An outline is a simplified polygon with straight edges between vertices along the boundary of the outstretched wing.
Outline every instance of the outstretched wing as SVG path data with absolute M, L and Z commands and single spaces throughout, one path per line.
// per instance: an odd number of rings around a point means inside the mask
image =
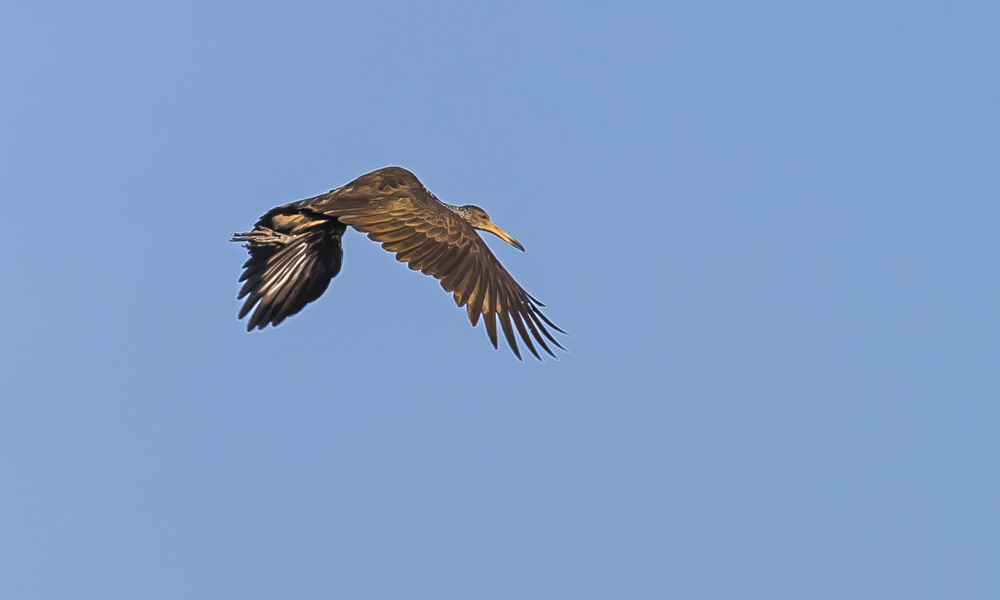
M 336 219 L 364 233 L 413 269 L 437 278 L 445 290 L 452 293 L 458 307 L 465 306 L 471 325 L 476 326 L 481 316 L 494 349 L 498 346 L 497 319 L 511 349 L 520 360 L 521 356 L 517 341 L 518 336 L 535 357 L 541 359 L 535 344 L 551 356 L 556 357 L 548 344 L 564 349 L 548 330 L 548 327 L 565 334 L 540 311 L 543 305 L 524 290 L 506 270 L 470 224 L 435 198 L 410 175 L 412 181 L 382 183 L 360 186 L 360 180 L 309 203 L 308 209 Z
M 245 282 L 237 299 L 247 298 L 239 313 L 240 320 L 253 311 L 247 323 L 247 330 L 262 329 L 267 325 L 277 326 L 286 318 L 299 312 L 309 303 L 319 298 L 340 270 L 342 262 L 341 235 L 344 229 L 343 225 L 324 219 L 310 219 L 304 215 L 283 215 L 280 211 L 286 207 L 278 207 L 260 219 L 252 232 L 235 234 L 232 241 L 244 242 L 250 253 L 239 281 Z

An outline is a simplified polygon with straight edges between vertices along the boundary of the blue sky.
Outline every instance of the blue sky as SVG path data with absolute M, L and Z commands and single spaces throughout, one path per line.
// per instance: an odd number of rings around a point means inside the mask
M 1000 407 L 1000 294 L 997 226 L 1000 221 L 999 8 L 988 2 L 688 3 L 205 3 L 35 2 L 5 5 L 0 26 L 0 192 L 4 215 L 0 302 L 6 316 L 0 352 L 0 596 L 14 598 L 993 598 L 1000 594 Z M 439 287 L 353 231 L 345 236 L 345 267 L 322 298 L 277 328 L 248 335 L 235 315 L 243 249 L 226 241 L 272 206 L 315 195 L 387 164 L 408 167 L 445 202 L 481 205 L 528 249 L 525 254 L 489 239 L 500 260 L 571 336 L 561 361 L 519 363 L 505 348 L 496 352 Z

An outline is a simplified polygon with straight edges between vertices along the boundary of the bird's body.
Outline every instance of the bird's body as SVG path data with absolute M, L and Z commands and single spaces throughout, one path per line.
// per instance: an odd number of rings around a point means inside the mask
M 245 282 L 238 298 L 248 297 L 238 315 L 241 319 L 253 311 L 247 323 L 247 330 L 278 324 L 322 295 L 332 278 L 339 273 L 342 261 L 341 239 L 348 225 L 365 234 L 412 268 L 439 279 L 444 290 L 453 293 L 457 306 L 466 306 L 470 322 L 475 326 L 482 315 L 492 346 L 497 347 L 497 319 L 512 351 L 520 358 L 515 331 L 534 356 L 540 357 L 534 343 L 554 357 L 549 344 L 562 348 L 546 327 L 563 332 L 540 312 L 541 304 L 521 288 L 492 253 L 476 230 L 489 231 L 523 251 L 521 244 L 493 224 L 484 210 L 474 206 L 451 206 L 440 201 L 422 185 L 412 173 L 399 167 L 388 167 L 365 174 L 350 183 L 325 194 L 272 209 L 260 218 L 251 232 L 233 235 L 233 241 L 244 242 L 250 253 L 240 280 Z

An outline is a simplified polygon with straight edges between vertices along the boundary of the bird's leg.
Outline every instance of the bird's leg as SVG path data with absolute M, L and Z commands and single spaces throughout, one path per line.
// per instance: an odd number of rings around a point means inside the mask
M 247 246 L 285 245 L 294 238 L 293 237 L 265 227 L 258 226 L 253 231 L 244 233 L 234 233 L 231 242 L 245 242 Z

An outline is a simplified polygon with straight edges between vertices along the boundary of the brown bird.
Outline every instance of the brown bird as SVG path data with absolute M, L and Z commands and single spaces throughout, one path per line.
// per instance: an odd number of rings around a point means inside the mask
M 491 344 L 497 349 L 497 317 L 510 349 L 521 359 L 514 329 L 534 357 L 541 359 L 534 343 L 555 358 L 549 344 L 565 350 L 547 328 L 566 334 L 539 310 L 544 305 L 525 291 L 506 270 L 475 230 L 488 231 L 523 252 L 523 245 L 492 222 L 484 210 L 474 205 L 454 206 L 441 202 L 409 171 L 400 167 L 388 167 L 369 172 L 344 186 L 318 196 L 274 208 L 260 218 L 251 232 L 234 234 L 231 241 L 244 243 L 250 254 L 239 281 L 245 282 L 237 299 L 247 298 L 239 313 L 240 320 L 253 311 L 247 323 L 247 331 L 277 325 L 321 296 L 341 268 L 343 255 L 341 239 L 348 225 L 365 234 L 410 267 L 438 279 L 459 307 L 466 306 L 469 321 L 475 327 L 482 315 Z

